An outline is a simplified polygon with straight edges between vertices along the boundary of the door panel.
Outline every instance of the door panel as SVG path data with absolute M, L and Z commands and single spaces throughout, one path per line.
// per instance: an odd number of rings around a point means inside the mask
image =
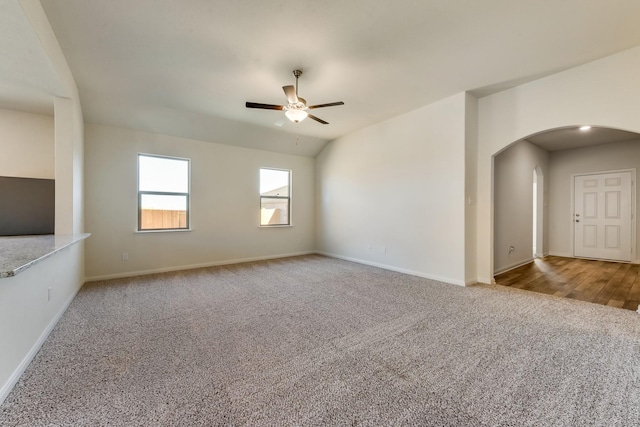
M 627 261 L 631 261 L 632 224 L 631 205 L 632 195 L 631 172 L 620 172 L 578 176 L 574 178 L 574 248 L 574 256 L 579 257 Z
M 608 249 L 621 249 L 620 240 L 620 227 L 615 225 L 605 225 L 605 247 Z

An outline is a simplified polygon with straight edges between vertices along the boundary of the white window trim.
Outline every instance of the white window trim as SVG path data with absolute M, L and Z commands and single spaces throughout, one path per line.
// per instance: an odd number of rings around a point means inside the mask
M 292 170 L 290 169 L 271 167 L 260 167 L 259 172 L 264 169 L 269 170 L 280 171 L 284 171 L 288 172 L 289 183 L 288 184 L 289 191 L 288 192 L 288 224 L 283 224 L 263 225 L 261 222 L 261 217 L 259 216 L 258 227 L 261 228 L 286 228 L 293 227 L 293 213 L 292 195 L 293 191 L 292 176 Z M 258 213 L 260 214 L 262 207 L 262 199 L 263 197 L 259 190 L 259 206 Z M 279 198 L 277 197 L 273 197 L 265 196 L 265 198 Z M 285 197 L 279 197 L 283 199 Z
M 135 233 L 138 234 L 177 232 L 192 231 L 191 224 L 191 159 L 187 158 L 139 152 L 137 156 L 137 211 L 136 228 Z M 175 160 L 186 161 L 187 163 L 187 193 L 165 192 L 156 192 L 140 191 L 140 156 L 160 158 Z M 141 229 L 141 194 L 150 194 L 182 195 L 186 195 L 187 200 L 186 207 L 186 228 L 148 229 Z

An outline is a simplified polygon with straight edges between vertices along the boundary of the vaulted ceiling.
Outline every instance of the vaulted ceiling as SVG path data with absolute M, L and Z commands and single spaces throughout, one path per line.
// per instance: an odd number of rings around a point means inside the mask
M 495 0 L 348 0 L 309 1 L 305 0 L 41 0 L 42 4 L 78 85 L 85 121 L 109 124 L 224 143 L 242 145 L 314 156 L 328 140 L 466 90 L 482 96 L 640 45 L 640 1 L 634 0 L 583 1 Z M 296 125 L 285 119 L 282 112 L 245 109 L 245 101 L 280 104 L 285 102 L 282 86 L 294 83 L 292 69 L 303 69 L 299 93 L 312 104 L 344 100 L 345 106 L 314 110 L 315 114 L 331 123 L 325 126 L 308 119 Z M 11 101 L 20 109 L 43 110 L 43 100 L 26 94 L 24 99 Z M 21 74 L 1 67 L 0 84 Z M 308 148 L 303 152 L 289 149 L 295 139 Z M 43 79 L 35 69 L 30 77 L 37 82 Z M 22 65 L 28 69 L 41 67 L 37 63 Z M 12 50 L 8 43 L 0 43 L 0 49 Z M 0 96 L 0 106 L 7 105 Z

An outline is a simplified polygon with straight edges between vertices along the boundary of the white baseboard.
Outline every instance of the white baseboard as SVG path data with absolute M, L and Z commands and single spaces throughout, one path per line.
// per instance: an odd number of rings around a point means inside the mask
M 103 275 L 87 277 L 86 281 L 91 281 L 106 280 L 154 274 L 177 271 L 226 265 L 236 264 L 273 259 L 292 257 L 312 254 L 316 253 L 314 250 L 294 253 L 282 254 L 236 259 L 226 260 L 195 264 L 156 268 L 158 269 L 141 270 Z
M 464 281 L 449 278 L 445 277 L 432 275 L 425 273 L 396 267 L 384 264 L 353 258 L 321 251 L 316 251 L 315 253 L 326 256 L 339 259 L 380 268 L 401 273 L 425 278 L 459 286 L 465 286 L 469 284 L 475 283 L 475 281 L 468 281 L 468 284 Z
M 0 404 L 2 404 L 25 371 L 42 346 L 69 306 L 81 288 L 80 285 L 64 303 L 43 331 L 29 351 L 5 383 L 0 388 Z
M 465 279 L 464 284 L 465 287 L 468 286 L 474 285 L 480 282 L 476 279 Z
M 574 257 L 572 253 L 562 252 L 549 252 L 550 257 L 551 256 L 555 256 L 568 258 L 572 258 Z
M 519 267 L 530 263 L 534 261 L 534 258 L 528 258 L 528 259 L 512 264 L 494 272 L 494 275 L 498 275 L 514 269 Z
M 558 252 L 550 252 L 549 255 L 554 256 L 569 258 L 574 258 L 578 259 L 572 253 Z M 630 263 L 635 264 L 640 264 L 640 259 L 638 259 L 630 261 Z M 606 260 L 602 260 L 604 261 L 619 262 L 625 262 L 627 261 Z M 579 258 L 582 259 L 590 259 L 588 258 Z M 599 259 L 595 259 L 593 260 L 597 260 Z

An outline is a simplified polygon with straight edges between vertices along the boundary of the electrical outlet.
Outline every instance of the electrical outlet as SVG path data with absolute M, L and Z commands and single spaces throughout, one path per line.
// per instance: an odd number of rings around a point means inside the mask
M 368 251 L 371 251 L 372 249 L 372 245 L 368 245 Z
M 123 252 L 122 255 L 122 261 L 128 261 L 129 259 L 128 253 L 127 252 Z
M 509 254 L 513 253 L 515 251 L 515 247 L 513 246 L 509 246 Z

